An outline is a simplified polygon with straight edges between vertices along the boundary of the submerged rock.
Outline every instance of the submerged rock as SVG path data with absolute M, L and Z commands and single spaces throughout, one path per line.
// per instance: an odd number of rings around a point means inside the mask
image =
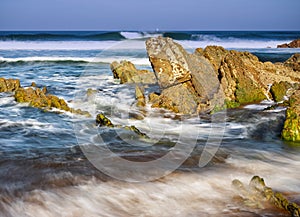
M 245 186 L 243 183 L 238 180 L 237 179 L 232 181 L 232 186 L 236 189 L 238 193 L 241 197 L 244 202 L 245 205 L 257 208 L 263 208 L 263 204 L 267 202 L 268 203 L 276 207 L 277 208 L 282 209 L 288 212 L 293 217 L 299 217 L 300 215 L 300 207 L 296 204 L 288 201 L 282 194 L 278 192 L 274 192 L 270 187 L 266 186 L 264 179 L 258 176 L 254 176 L 251 180 L 249 184 L 249 186 Z
M 139 129 L 132 125 L 131 126 L 127 126 L 115 125 L 111 122 L 111 120 L 106 117 L 103 113 L 101 113 L 96 116 L 96 125 L 98 126 L 114 128 L 119 128 L 131 131 L 135 133 L 140 136 L 148 138 L 148 136 L 144 133 L 142 133 Z
M 291 42 L 287 44 L 287 43 L 279 45 L 277 45 L 277 48 L 300 48 L 300 39 L 295 39 L 297 40 L 294 40 Z
M 289 102 L 289 107 L 286 111 L 286 118 L 282 132 L 282 137 L 284 140 L 291 141 L 300 142 L 300 90 L 298 90 L 294 92 L 294 94 L 290 97 Z
M 21 87 L 19 79 L 10 79 L 0 78 L 0 92 L 11 92 L 15 91 Z
M 116 79 L 120 79 L 120 84 L 127 83 L 137 83 L 152 84 L 156 83 L 156 79 L 154 73 L 147 70 L 138 70 L 134 65 L 134 64 L 128 61 L 121 61 L 120 63 L 116 61 L 113 61 L 110 66 L 113 73 L 114 78 Z

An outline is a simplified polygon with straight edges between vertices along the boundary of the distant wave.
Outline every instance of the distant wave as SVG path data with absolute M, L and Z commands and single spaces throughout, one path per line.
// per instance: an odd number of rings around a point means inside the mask
M 34 56 L 32 57 L 11 58 L 8 58 L 0 57 L 0 66 L 6 64 L 24 64 L 37 62 L 60 63 L 70 63 L 68 64 L 77 63 L 75 64 L 82 63 L 90 63 L 109 64 L 113 62 L 113 61 L 117 61 L 128 60 L 132 62 L 137 65 L 150 65 L 148 58 L 132 58 L 127 56 L 121 57 L 122 56 L 116 57 L 109 57 L 105 58 L 95 57 L 55 57 L 51 56 L 47 57 Z
M 159 35 L 172 38 L 176 40 L 181 40 L 204 41 L 211 40 L 215 41 L 240 40 L 282 40 L 287 41 L 295 39 L 300 37 L 300 32 L 295 32 L 265 31 L 171 31 L 161 32 L 155 31 L 151 32 L 129 31 L 114 31 L 110 32 L 88 31 L 67 31 L 59 32 L 55 31 L 41 32 L 6 32 L 2 31 L 0 34 L 0 41 L 104 41 L 108 40 L 113 41 L 120 41 L 128 39 L 146 39 L 146 38 L 159 36 Z

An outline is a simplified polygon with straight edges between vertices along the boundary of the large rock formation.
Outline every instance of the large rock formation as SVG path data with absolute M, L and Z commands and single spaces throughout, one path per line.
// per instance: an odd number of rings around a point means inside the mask
M 297 40 L 294 40 L 291 42 L 287 44 L 288 43 L 282 44 L 277 46 L 277 48 L 300 48 L 300 39 L 295 39 Z
M 294 94 L 290 97 L 289 102 L 290 106 L 286 111 L 286 119 L 284 125 L 284 127 L 282 133 L 282 138 L 285 140 L 289 141 L 293 141 L 300 142 L 300 90 L 298 90 L 294 92 Z
M 259 102 L 265 99 L 271 99 L 270 88 L 275 82 L 285 82 L 291 85 L 300 81 L 299 74 L 287 66 L 281 63 L 273 64 L 270 62 L 261 63 L 257 57 L 247 52 L 230 51 L 218 46 L 209 46 L 204 49 L 196 49 L 195 53 L 191 54 L 185 51 L 182 46 L 176 43 L 170 38 L 157 37 L 147 40 L 146 45 L 149 58 L 161 89 L 161 93 L 155 97 L 152 96 L 150 101 L 153 107 L 162 107 L 179 113 L 190 114 L 200 112 L 207 112 L 213 109 L 219 109 L 235 107 L 242 104 Z
M 120 84 L 127 83 L 138 83 L 151 84 L 156 83 L 156 79 L 154 73 L 147 70 L 138 70 L 131 62 L 127 61 L 121 61 L 120 63 L 116 61 L 113 61 L 110 66 L 113 73 L 114 78 L 116 79 L 120 79 Z
M 267 98 L 272 97 L 269 93 L 269 87 L 276 82 L 286 82 L 292 84 L 300 81 L 299 73 L 293 71 L 290 67 L 286 67 L 285 65 L 280 63 L 274 64 L 270 62 L 260 62 L 258 58 L 248 52 L 229 51 L 217 46 L 209 46 L 204 49 L 197 49 L 196 52 L 200 55 L 202 55 L 208 59 L 214 67 L 219 78 L 227 101 L 235 101 L 241 104 L 257 102 Z
M 152 102 L 154 107 L 161 107 L 172 110 L 179 113 L 190 114 L 203 111 L 210 111 L 217 105 L 222 106 L 224 102 L 218 78 L 212 66 L 208 60 L 195 54 L 191 54 L 185 51 L 183 47 L 169 38 L 157 37 L 159 38 L 152 38 L 146 41 L 146 46 L 149 58 L 161 89 L 160 95 Z

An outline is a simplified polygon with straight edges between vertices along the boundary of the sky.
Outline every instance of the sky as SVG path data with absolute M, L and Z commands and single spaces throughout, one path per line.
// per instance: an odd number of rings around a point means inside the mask
M 300 30 L 300 0 L 146 0 L 36 0 L 0 0 L 0 30 L 158 30 L 264 30 Z

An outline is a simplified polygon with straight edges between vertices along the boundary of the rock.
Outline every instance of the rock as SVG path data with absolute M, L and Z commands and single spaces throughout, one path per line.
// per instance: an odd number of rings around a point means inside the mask
M 124 126 L 111 124 L 113 123 L 102 113 L 101 113 L 96 116 L 96 122 L 97 126 L 115 128 L 120 128 L 131 131 L 135 133 L 140 136 L 148 138 L 148 136 L 144 133 L 142 133 L 139 129 L 132 125 L 133 126 Z
M 277 48 L 300 48 L 300 39 L 295 39 L 297 40 L 294 40 L 291 42 L 287 44 L 288 43 L 282 44 L 277 46 Z
M 146 101 L 145 97 L 144 90 L 143 86 L 139 85 L 136 85 L 135 88 L 135 92 L 137 103 L 135 104 L 139 107 L 144 107 L 146 105 Z
M 292 86 L 291 84 L 287 82 L 282 81 L 280 82 L 275 82 L 271 87 L 270 92 L 275 102 L 278 102 L 283 101 L 285 96 L 286 96 L 288 89 Z
M 34 82 L 32 82 L 31 85 L 31 87 L 37 87 L 36 83 Z
M 298 73 L 295 72 L 288 67 L 281 63 L 273 64 L 270 62 L 261 63 L 257 57 L 247 52 L 230 51 L 218 46 L 209 46 L 199 52 L 198 52 L 197 48 L 195 54 L 202 55 L 209 60 L 214 67 L 216 73 L 221 83 L 227 103 L 232 102 L 237 102 L 236 105 L 257 102 L 270 97 L 269 92 L 269 86 L 276 82 L 285 81 L 283 82 L 294 83 L 300 81 Z
M 110 66 L 113 73 L 114 78 L 116 79 L 120 79 L 120 84 L 127 83 L 137 83 L 150 84 L 154 84 L 157 82 L 154 73 L 147 70 L 138 70 L 131 62 L 127 61 L 121 61 L 120 63 L 116 61 L 113 61 Z
M 288 201 L 282 194 L 278 192 L 274 192 L 270 187 L 266 186 L 264 179 L 258 176 L 254 176 L 251 180 L 249 184 L 249 186 L 244 186 L 243 183 L 238 180 L 233 180 L 232 183 L 233 186 L 237 191 L 244 201 L 247 206 L 251 206 L 255 205 L 256 208 L 263 208 L 262 204 L 266 202 L 276 207 L 277 208 L 282 209 L 288 212 L 289 212 L 292 217 L 299 217 L 300 215 L 300 207 L 296 204 Z
M 161 107 L 169 109 L 173 111 L 185 114 L 196 114 L 200 109 L 200 113 L 205 110 L 212 110 L 215 104 L 211 103 L 214 98 L 223 98 L 219 94 L 220 85 L 213 67 L 210 62 L 205 59 L 204 57 L 186 52 L 182 46 L 176 43 L 170 38 L 157 37 L 146 40 L 146 46 L 149 58 L 161 89 L 162 90 L 158 99 L 153 105 L 153 107 Z M 225 101 L 221 102 L 222 105 Z
M 294 94 L 290 97 L 289 102 L 289 107 L 286 111 L 286 120 L 285 120 L 283 129 L 281 134 L 283 139 L 289 141 L 300 142 L 300 90 L 298 90 L 294 92 Z
M 300 72 L 300 53 L 297 53 L 293 55 L 285 62 L 284 61 L 284 65 L 291 68 L 295 71 L 296 71 Z
M 91 116 L 88 112 L 77 109 L 77 110 L 70 108 L 66 102 L 62 99 L 61 99 L 56 96 L 49 94 L 46 95 L 45 92 L 46 92 L 43 87 L 43 90 L 42 90 L 38 88 L 28 87 L 30 88 L 18 88 L 15 92 L 14 96 L 16 101 L 20 103 L 29 103 L 30 106 L 43 109 L 49 110 L 53 108 L 55 108 L 77 114 L 88 116 Z
M 18 79 L 10 79 L 0 78 L 0 92 L 11 92 L 15 91 L 21 87 L 20 82 Z
M 102 113 L 101 113 L 97 115 L 96 118 L 96 124 L 99 126 L 114 127 L 114 126 L 110 120 Z

